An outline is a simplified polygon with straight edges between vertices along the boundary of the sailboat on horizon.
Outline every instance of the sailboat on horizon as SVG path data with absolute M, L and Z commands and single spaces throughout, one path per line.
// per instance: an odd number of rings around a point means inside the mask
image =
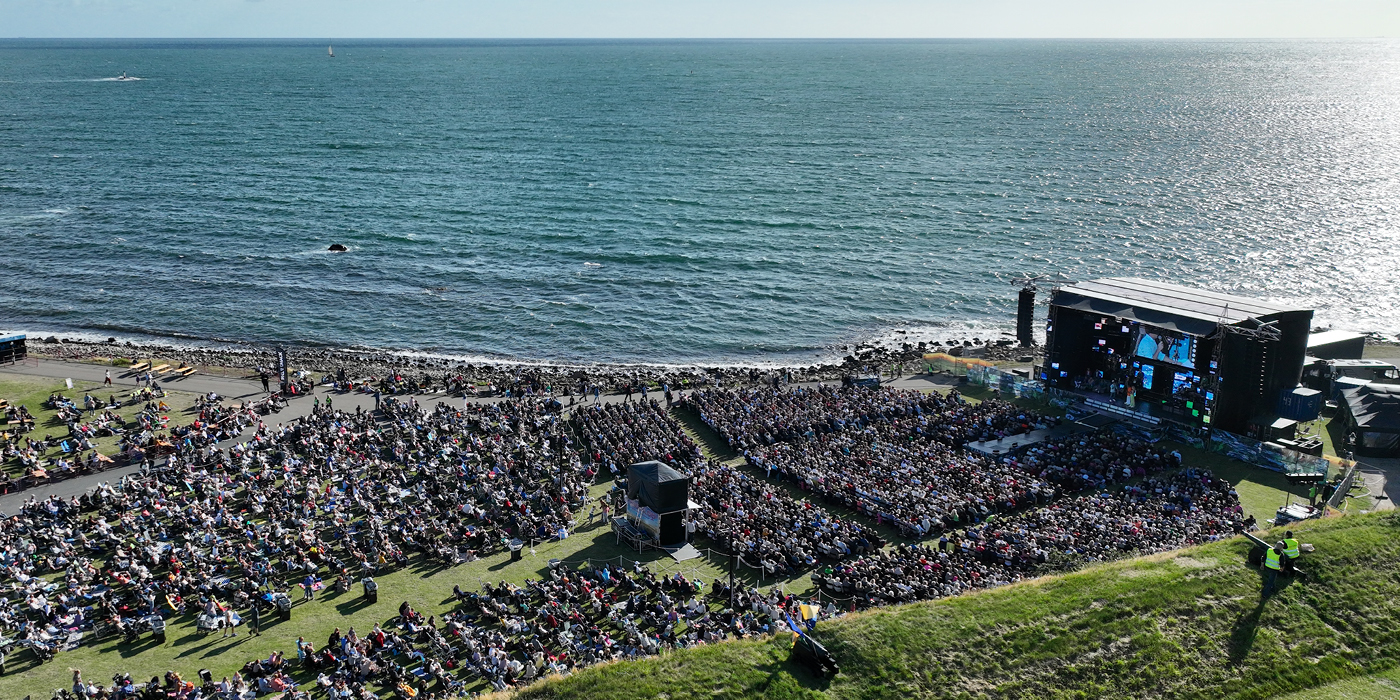
M 335 57 L 335 55 L 333 51 L 333 46 L 328 46 L 328 53 L 329 57 Z

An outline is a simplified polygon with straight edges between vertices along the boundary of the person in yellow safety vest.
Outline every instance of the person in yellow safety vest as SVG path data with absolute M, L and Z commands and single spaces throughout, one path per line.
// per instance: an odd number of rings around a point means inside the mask
M 1284 551 L 1283 571 L 1291 573 L 1294 567 L 1294 562 L 1300 555 L 1300 544 L 1291 531 L 1286 531 L 1284 541 L 1283 539 Z
M 1273 591 L 1276 583 L 1277 577 L 1282 567 L 1282 558 L 1284 550 L 1281 542 L 1266 551 L 1264 562 L 1264 566 L 1266 574 L 1266 582 L 1263 593 L 1264 597 L 1270 595 Z

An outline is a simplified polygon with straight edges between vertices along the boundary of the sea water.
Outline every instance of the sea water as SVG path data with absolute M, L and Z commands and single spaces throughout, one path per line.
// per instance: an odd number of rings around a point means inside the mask
M 1400 43 L 1379 40 L 1244 42 L 1010 41 L 340 41 L 332 42 L 12 41 L 0 42 L 0 328 L 107 335 L 356 346 L 518 359 L 685 362 L 803 361 L 837 355 L 845 343 L 875 339 L 997 337 L 1012 327 L 1017 276 L 1041 274 L 1068 280 L 1137 275 L 1317 309 L 1318 325 L 1395 334 L 1400 327 Z

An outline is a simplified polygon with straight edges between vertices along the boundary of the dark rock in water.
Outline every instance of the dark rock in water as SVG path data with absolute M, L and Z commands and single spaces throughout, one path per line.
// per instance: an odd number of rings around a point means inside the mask
M 55 336 L 50 336 L 45 338 L 43 342 L 47 344 L 55 344 L 59 343 L 59 339 Z
M 329 246 L 328 250 L 331 252 L 345 252 L 349 250 L 345 245 L 336 243 Z
M 115 337 L 109 337 L 108 339 L 108 343 L 116 343 L 117 341 Z

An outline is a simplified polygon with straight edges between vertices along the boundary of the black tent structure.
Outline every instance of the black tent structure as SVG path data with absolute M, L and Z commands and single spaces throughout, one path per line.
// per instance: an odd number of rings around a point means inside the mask
M 1356 453 L 1372 456 L 1400 456 L 1400 385 L 1371 383 L 1353 386 L 1344 386 L 1341 391 L 1340 416 L 1346 436 L 1354 440 Z
M 658 544 L 662 547 L 685 543 L 684 514 L 689 506 L 688 492 L 690 483 L 690 477 L 660 462 L 650 461 L 631 465 L 628 470 L 627 487 L 627 519 L 655 537 Z

